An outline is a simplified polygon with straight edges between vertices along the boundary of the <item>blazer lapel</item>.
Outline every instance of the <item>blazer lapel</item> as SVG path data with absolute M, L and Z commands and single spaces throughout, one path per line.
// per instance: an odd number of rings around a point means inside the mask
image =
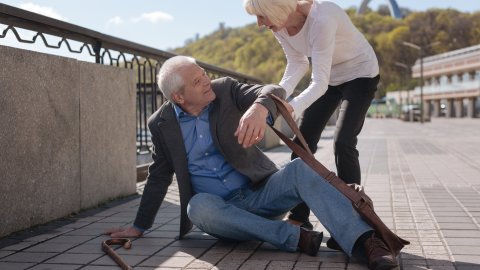
M 175 115 L 175 113 L 172 105 L 166 106 L 165 110 L 162 112 L 160 120 L 158 124 L 159 128 L 169 152 L 176 172 L 178 174 L 182 172 L 188 172 L 188 167 L 185 147 L 180 127 Z

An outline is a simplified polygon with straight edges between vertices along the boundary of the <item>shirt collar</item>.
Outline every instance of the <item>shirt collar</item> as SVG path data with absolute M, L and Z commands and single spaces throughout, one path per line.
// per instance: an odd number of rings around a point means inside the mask
M 181 107 L 174 103 L 173 105 L 174 107 L 175 112 L 177 119 L 178 120 L 184 117 L 193 117 L 193 116 L 183 110 Z M 204 114 L 204 112 L 206 112 L 210 111 L 211 107 L 212 107 L 212 103 L 211 103 L 205 107 L 200 115 L 200 116 Z

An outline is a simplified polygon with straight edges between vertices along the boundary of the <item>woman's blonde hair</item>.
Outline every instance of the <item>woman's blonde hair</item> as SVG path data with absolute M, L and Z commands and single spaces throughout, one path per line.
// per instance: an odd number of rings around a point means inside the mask
M 244 0 L 244 7 L 247 13 L 251 15 L 267 17 L 275 26 L 280 26 L 284 24 L 288 18 L 288 16 L 296 10 L 297 4 L 297 0 Z

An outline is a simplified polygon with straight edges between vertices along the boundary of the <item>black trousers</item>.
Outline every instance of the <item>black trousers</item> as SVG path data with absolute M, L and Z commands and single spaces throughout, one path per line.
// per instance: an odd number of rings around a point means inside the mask
M 300 125 L 300 130 L 313 154 L 316 152 L 318 142 L 325 127 L 328 121 L 339 105 L 340 107 L 334 137 L 334 153 L 338 176 L 347 183 L 361 183 L 361 174 L 359 160 L 359 153 L 356 147 L 358 139 L 357 138 L 362 129 L 367 111 L 376 92 L 380 76 L 372 78 L 358 78 L 337 86 L 330 86 L 324 95 L 317 100 L 308 108 L 304 111 L 303 120 Z M 303 222 L 308 221 L 310 210 L 306 204 L 303 203 L 292 209 L 289 218 L 294 220 Z M 297 158 L 296 154 L 292 153 L 291 159 Z M 300 145 L 299 139 L 295 138 L 294 141 Z

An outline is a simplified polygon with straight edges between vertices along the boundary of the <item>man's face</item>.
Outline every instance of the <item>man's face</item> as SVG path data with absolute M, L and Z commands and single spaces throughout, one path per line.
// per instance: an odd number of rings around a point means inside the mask
M 179 71 L 180 76 L 184 79 L 185 85 L 183 91 L 177 94 L 178 99 L 176 102 L 185 110 L 190 113 L 195 112 L 200 112 L 206 106 L 215 99 L 216 96 L 212 89 L 211 85 L 211 81 L 204 69 L 199 66 L 195 64 L 191 64 L 184 67 Z

